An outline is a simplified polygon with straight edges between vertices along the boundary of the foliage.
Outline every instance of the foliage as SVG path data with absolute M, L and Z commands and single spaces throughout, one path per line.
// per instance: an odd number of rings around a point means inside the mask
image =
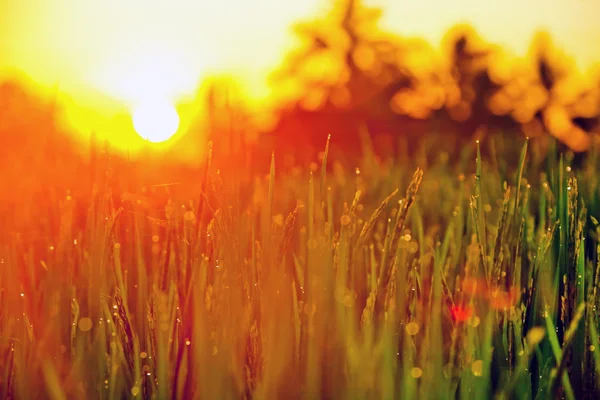
M 440 129 L 449 130 L 458 122 L 460 127 L 456 130 L 465 136 L 484 129 L 508 131 L 519 130 L 530 137 L 549 133 L 575 151 L 588 150 L 594 142 L 593 134 L 600 132 L 600 80 L 593 76 L 584 76 L 571 66 L 572 62 L 554 46 L 548 34 L 540 33 L 534 37 L 528 57 L 522 60 L 510 56 L 499 47 L 483 41 L 469 25 L 457 25 L 448 32 L 443 42 L 444 54 L 440 58 L 431 46 L 419 40 L 400 37 L 378 27 L 381 10 L 364 6 L 360 0 L 334 1 L 330 12 L 320 19 L 299 24 L 294 29 L 303 44 L 293 51 L 273 75 L 273 86 L 280 95 L 280 108 L 289 111 L 281 116 L 284 120 L 297 114 L 308 120 L 304 113 L 329 113 L 333 110 L 346 113 L 343 118 L 356 116 L 364 122 L 385 119 L 395 121 L 381 129 L 405 133 L 406 118 L 394 118 L 399 115 L 419 120 L 432 119 L 440 121 Z M 329 132 L 317 123 L 307 123 L 312 130 L 321 131 L 322 141 Z M 422 135 L 431 129 L 422 124 Z

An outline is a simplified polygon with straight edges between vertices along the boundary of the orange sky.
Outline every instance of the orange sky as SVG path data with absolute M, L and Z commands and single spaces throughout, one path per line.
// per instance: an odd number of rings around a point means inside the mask
M 291 22 L 308 17 L 325 9 L 327 2 L 320 0 L 283 1 L 279 0 L 101 0 L 0 0 L 0 71 L 17 67 L 38 81 L 48 85 L 59 83 L 61 89 L 78 99 L 99 102 L 97 91 L 130 106 L 148 96 L 175 99 L 193 91 L 201 75 L 226 68 L 241 75 L 257 94 L 266 72 L 280 60 L 283 51 L 293 45 L 288 28 Z M 550 31 L 559 46 L 578 61 L 579 67 L 587 68 L 600 58 L 600 25 L 596 21 L 600 11 L 600 0 L 412 0 L 370 0 L 365 3 L 381 6 L 385 11 L 383 27 L 404 34 L 424 37 L 437 45 L 449 27 L 458 22 L 471 22 L 485 39 L 506 46 L 517 54 L 524 54 L 534 32 L 541 27 Z

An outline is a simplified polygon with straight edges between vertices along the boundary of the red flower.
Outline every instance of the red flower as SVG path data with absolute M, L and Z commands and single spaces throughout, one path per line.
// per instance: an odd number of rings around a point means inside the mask
M 457 306 L 452 306 L 450 309 L 452 317 L 455 321 L 461 322 L 465 322 L 466 321 L 471 317 L 472 313 L 472 309 L 470 307 L 466 307 L 459 305 L 455 305 Z

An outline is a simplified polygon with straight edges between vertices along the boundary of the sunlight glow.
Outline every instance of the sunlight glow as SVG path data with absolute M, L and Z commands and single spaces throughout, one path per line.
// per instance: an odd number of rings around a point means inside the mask
M 131 111 L 148 99 L 168 99 L 178 107 L 182 133 L 200 108 L 191 104 L 188 111 L 180 104 L 195 101 L 198 88 L 206 79 L 219 74 L 232 74 L 245 89 L 248 99 L 256 109 L 264 109 L 266 103 L 285 102 L 305 89 L 301 85 L 287 84 L 272 90 L 267 83 L 269 74 L 279 65 L 284 55 L 302 43 L 290 30 L 292 23 L 317 18 L 329 10 L 332 2 L 323 0 L 305 0 L 296 2 L 224 0 L 217 1 L 179 0 L 103 0 L 0 0 L 0 80 L 17 70 L 46 87 L 68 96 L 73 106 L 68 111 L 68 120 L 78 132 L 94 132 L 118 147 L 130 151 L 144 143 L 131 127 Z M 380 25 L 382 29 L 426 41 L 437 49 L 448 29 L 459 22 L 470 23 L 485 41 L 505 47 L 509 57 L 526 55 L 533 35 L 538 29 L 548 30 L 557 46 L 575 59 L 578 66 L 587 69 L 600 59 L 600 24 L 596 23 L 600 2 L 596 0 L 506 0 L 493 6 L 479 0 L 454 0 L 450 7 L 443 0 L 424 0 L 417 2 L 390 0 L 363 0 L 366 5 L 380 7 L 384 10 Z M 413 93 L 401 94 L 394 99 L 394 107 L 420 119 L 443 98 L 439 87 L 421 87 Z M 162 140 L 176 130 L 175 114 L 169 104 L 170 128 L 159 131 L 155 123 L 147 123 L 155 116 L 136 117 L 136 131 L 152 140 Z M 340 79 L 339 66 L 326 59 L 315 59 L 302 74 L 325 73 L 325 80 Z M 532 121 L 530 110 L 510 110 L 506 104 L 507 93 L 503 92 L 494 99 L 493 111 L 498 114 L 513 114 L 518 121 Z M 404 60 L 413 70 L 425 75 L 431 63 L 424 57 Z M 366 67 L 376 61 L 368 51 L 360 48 L 354 56 L 361 66 Z M 461 119 L 470 112 L 456 95 L 456 103 L 452 112 Z M 336 105 L 342 106 L 350 102 L 349 94 L 339 90 L 333 98 Z M 305 99 L 307 108 L 317 108 L 323 101 L 318 95 Z M 526 101 L 543 101 L 542 94 L 523 96 Z
M 141 100 L 139 87 L 153 85 L 170 97 L 191 94 L 199 82 L 214 70 L 234 69 L 257 89 L 263 90 L 265 74 L 281 60 L 282 52 L 295 44 L 297 39 L 290 35 L 290 23 L 321 14 L 331 6 L 324 0 L 308 0 L 297 2 L 224 0 L 217 2 L 190 0 L 166 1 L 120 0 L 26 0 L 20 1 L 0 0 L 0 72 L 7 68 L 19 68 L 47 86 L 59 82 L 61 87 L 80 102 L 82 97 L 97 97 L 93 90 L 127 103 Z M 454 0 L 450 8 L 441 0 L 410 2 L 391 0 L 364 0 L 365 4 L 383 7 L 382 28 L 406 35 L 419 37 L 437 45 L 449 27 L 458 22 L 472 23 L 485 40 L 510 47 L 518 54 L 525 54 L 532 34 L 541 27 L 549 30 L 557 43 L 586 68 L 597 60 L 600 36 L 600 26 L 595 23 L 600 3 L 595 0 L 554 0 L 550 6 L 546 0 L 507 0 L 495 6 L 475 0 Z
M 179 126 L 179 116 L 175 108 L 166 101 L 151 101 L 140 104 L 133 112 L 133 121 L 135 130 L 140 136 L 149 141 L 154 143 L 163 142 L 171 138 L 176 133 Z

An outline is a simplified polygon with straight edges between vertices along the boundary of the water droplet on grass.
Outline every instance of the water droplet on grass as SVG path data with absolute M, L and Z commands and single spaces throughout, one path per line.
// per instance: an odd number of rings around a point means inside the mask
M 412 378 L 417 379 L 421 377 L 422 375 L 422 371 L 420 368 L 416 367 L 415 367 L 411 369 L 411 377 L 414 377 Z
M 184 220 L 185 220 L 189 222 L 194 221 L 195 217 L 194 213 L 191 211 L 186 211 L 184 214 Z
M 406 330 L 408 334 L 412 336 L 416 335 L 419 331 L 419 326 L 418 324 L 414 322 L 411 322 L 406 325 Z
M 477 360 L 472 363 L 471 368 L 473 375 L 478 377 L 482 376 L 483 370 L 483 361 L 481 360 Z
M 78 327 L 82 332 L 86 332 L 91 330 L 92 326 L 92 321 L 90 318 L 84 317 L 85 318 L 81 318 L 78 323 Z
M 343 215 L 340 220 L 342 226 L 346 226 L 350 224 L 351 220 L 350 216 L 348 215 Z

